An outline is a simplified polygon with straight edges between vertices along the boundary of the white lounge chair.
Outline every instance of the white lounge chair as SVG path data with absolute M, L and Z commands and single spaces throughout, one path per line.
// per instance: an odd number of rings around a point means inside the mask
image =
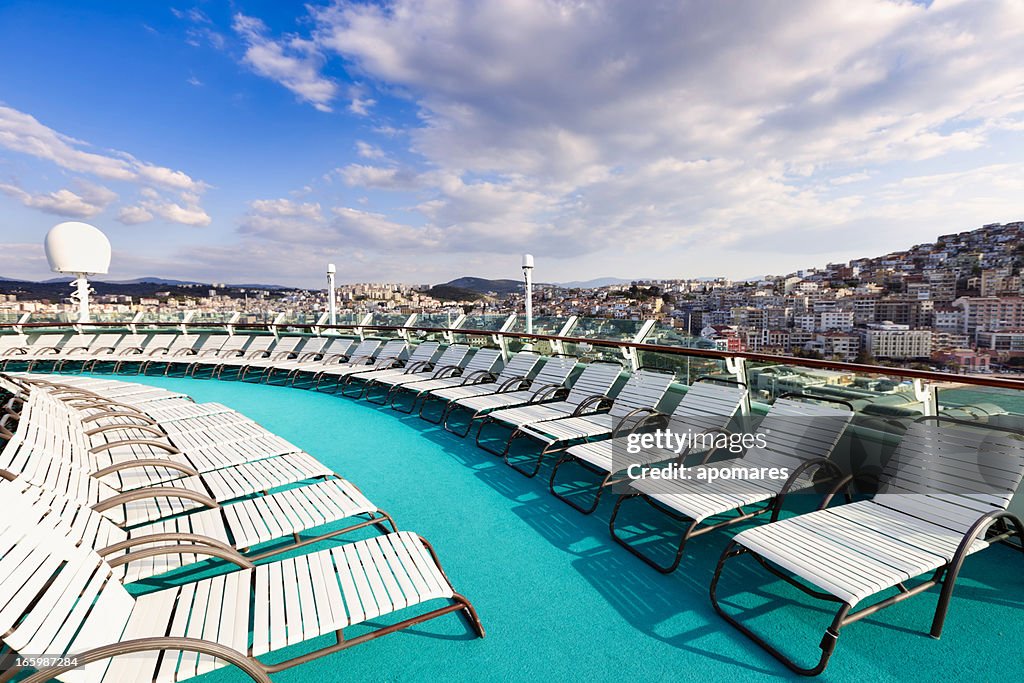
M 814 477 L 826 472 L 835 482 L 842 482 L 845 475 L 829 457 L 853 416 L 853 409 L 847 402 L 811 396 L 816 401 L 828 401 L 826 406 L 793 396 L 777 398 L 752 435 L 751 445 L 739 456 L 711 463 L 707 462 L 713 451 L 709 451 L 703 464 L 679 469 L 670 477 L 634 477 L 629 482 L 630 492 L 619 495 L 610 520 L 609 529 L 614 540 L 650 566 L 663 573 L 671 573 L 679 566 L 687 544 L 691 538 L 743 521 L 769 514 L 773 520 L 777 518 L 788 494 L 815 486 Z M 686 526 L 677 545 L 673 561 L 666 565 L 660 564 L 638 544 L 619 534 L 616 525 L 625 501 L 641 501 L 670 519 L 684 522 Z M 756 478 L 748 474 L 757 469 Z
M 503 361 L 502 352 L 497 348 L 478 348 L 463 366 L 449 375 L 420 381 L 404 383 L 394 387 L 390 394 L 390 407 L 403 413 L 410 414 L 416 410 L 418 402 L 432 391 L 468 386 L 485 381 L 494 381 L 497 372 Z M 407 410 L 399 407 L 400 399 L 411 394 L 411 400 Z
M 564 400 L 545 403 L 538 401 L 528 405 L 491 411 L 483 417 L 478 428 L 476 439 L 477 445 L 493 454 L 504 458 L 508 452 L 513 435 L 519 427 L 546 420 L 550 420 L 577 415 L 593 406 L 595 411 L 604 402 L 609 400 L 607 395 L 620 377 L 622 366 L 616 362 L 594 361 L 586 365 L 582 373 L 578 376 Z M 507 435 L 500 449 L 493 448 L 483 440 L 484 431 L 490 424 L 506 430 Z M 543 399 L 543 393 L 539 398 Z
M 364 370 L 337 377 L 335 391 L 351 398 L 358 398 L 362 396 L 370 381 L 377 378 L 399 376 L 425 372 L 431 369 L 440 347 L 439 342 L 427 341 L 417 344 L 407 358 L 403 361 L 393 358 L 385 357 L 381 360 L 376 361 L 373 366 Z
M 447 407 L 443 425 L 446 430 L 461 437 L 465 437 L 476 423 L 492 411 L 533 403 L 538 403 L 563 399 L 570 392 L 564 385 L 577 366 L 578 358 L 570 356 L 560 355 L 544 359 L 541 368 L 533 379 L 528 378 L 518 382 L 511 382 L 503 389 L 491 394 L 455 399 Z M 464 430 L 458 431 L 450 424 L 452 417 L 462 412 L 468 413 L 469 417 Z
M 664 449 L 645 449 L 635 456 L 627 455 L 625 442 L 628 437 L 617 430 L 612 438 L 573 445 L 563 453 L 553 467 L 549 483 L 551 493 L 583 514 L 590 514 L 598 507 L 603 493 L 610 486 L 622 480 L 624 470 L 633 463 L 648 464 L 675 459 L 680 462 L 694 451 L 688 449 L 678 454 Z M 643 418 L 631 431 L 648 424 L 657 424 L 670 428 L 680 435 L 722 433 L 747 399 L 746 387 L 734 382 L 726 384 L 717 383 L 711 378 L 699 378 L 688 390 L 670 415 L 655 414 Z M 585 507 L 556 490 L 555 482 L 559 470 L 570 463 L 601 477 L 590 505 Z
M 1024 473 L 1024 433 L 1003 427 L 941 417 L 923 417 L 911 424 L 885 468 L 880 490 L 872 499 L 826 508 L 827 500 L 819 510 L 737 533 L 722 554 L 709 590 L 713 606 L 720 615 L 795 672 L 814 676 L 825 670 L 843 627 L 938 585 L 941 589 L 931 626 L 931 637 L 940 637 L 956 581 L 967 556 L 1014 537 L 1024 546 L 1024 524 L 1007 509 Z M 819 644 L 820 652 L 817 663 L 804 668 L 726 611 L 716 595 L 725 562 L 745 554 L 757 559 L 758 564 L 813 598 L 832 604 L 836 611 Z M 875 595 L 881 598 L 854 610 Z
M 0 572 L 0 594 L 11 597 L 0 611 L 0 632 L 4 643 L 17 653 L 47 653 L 75 658 L 74 664 L 43 669 L 24 677 L 24 683 L 42 683 L 54 679 L 102 683 L 125 683 L 129 681 L 180 681 L 230 665 L 238 668 L 255 682 L 270 683 L 269 674 L 456 611 L 463 612 L 476 634 L 483 637 L 484 630 L 470 602 L 454 591 L 429 544 L 411 532 L 397 532 L 314 553 L 269 563 L 134 597 L 116 579 L 112 567 L 91 549 L 75 545 L 61 535 L 6 525 L 0 533 L 0 566 L 18 566 L 21 570 Z M 335 633 L 337 642 L 272 665 L 257 659 L 281 648 Z M 346 629 L 363 623 L 371 630 L 347 638 Z M 410 609 L 441 600 L 444 604 L 406 616 Z M 64 673 L 82 666 L 69 680 Z
M 365 385 L 361 397 L 373 403 L 380 405 L 386 405 L 394 388 L 404 384 L 451 376 L 460 372 L 470 352 L 470 346 L 463 344 L 450 344 L 434 362 L 426 364 L 414 372 L 372 378 Z
M 432 390 L 424 398 L 419 409 L 419 417 L 434 424 L 441 424 L 447 416 L 450 409 L 457 400 L 494 394 L 525 386 L 528 380 L 534 373 L 541 360 L 541 356 L 530 351 L 520 351 L 513 356 L 497 375 L 490 373 L 481 376 L 468 383 L 464 383 L 458 386 Z M 442 403 L 441 411 L 436 420 L 426 416 L 426 408 L 432 402 Z

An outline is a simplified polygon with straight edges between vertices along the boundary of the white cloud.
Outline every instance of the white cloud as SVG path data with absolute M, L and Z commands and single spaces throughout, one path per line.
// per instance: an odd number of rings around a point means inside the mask
M 356 143 L 357 152 L 360 157 L 368 159 L 378 160 L 387 158 L 386 154 L 381 148 L 359 139 Z
M 17 200 L 27 207 L 39 210 L 47 213 L 76 218 L 89 218 L 100 213 L 118 197 L 115 193 L 104 187 L 81 181 L 76 184 L 77 193 L 65 188 L 50 193 L 32 194 L 14 184 L 0 184 L 0 192 Z
M 319 111 L 328 112 L 332 111 L 330 104 L 337 94 L 338 86 L 334 81 L 320 74 L 319 70 L 324 60 L 314 42 L 294 36 L 275 41 L 267 36 L 267 27 L 261 20 L 238 13 L 234 16 L 233 29 L 245 41 L 247 46 L 243 59 L 255 72 L 280 84 L 295 94 L 300 100 L 310 103 Z
M 158 200 L 161 190 L 182 193 L 182 203 L 163 201 L 147 209 L 169 221 L 192 225 L 208 225 L 211 219 L 199 205 L 201 196 L 209 186 L 182 171 L 140 160 L 128 153 L 116 151 L 98 152 L 90 151 L 88 143 L 60 133 L 44 125 L 31 115 L 0 105 L 0 147 L 54 164 L 62 170 L 106 181 L 130 183 L 141 186 L 140 193 L 150 200 Z M 34 195 L 14 185 L 7 184 L 3 192 L 31 208 L 67 216 L 88 217 L 97 215 L 118 197 L 113 191 L 81 178 L 75 178 L 75 191 L 63 190 L 48 194 Z M 140 213 L 128 211 L 128 215 L 138 218 Z
M 843 0 L 810 0 L 785 3 L 622 3 L 618 2 L 393 0 L 381 3 L 339 2 L 313 10 L 316 43 L 338 56 L 363 83 L 411 97 L 423 124 L 409 129 L 410 151 L 421 156 L 428 173 L 405 167 L 349 164 L 338 173 L 352 187 L 414 191 L 421 195 L 411 220 L 433 226 L 439 248 L 465 250 L 480 242 L 566 253 L 607 249 L 611 255 L 655 237 L 677 249 L 714 243 L 733 249 L 749 236 L 794 234 L 806 245 L 846 224 L 887 238 L 899 234 L 890 223 L 870 224 L 894 211 L 878 188 L 893 172 L 914 175 L 916 160 L 963 169 L 986 165 L 983 156 L 966 157 L 991 147 L 995 135 L 1021 131 L 1024 112 L 1024 6 L 1016 2 L 965 3 L 939 0 L 929 4 L 866 0 L 853 9 Z M 979 211 L 967 225 L 989 221 L 982 201 L 955 192 L 957 205 Z M 997 183 L 996 198 L 971 186 L 994 207 L 1014 202 L 1009 190 Z M 903 200 L 925 211 L 924 190 L 904 188 Z M 929 210 L 928 217 L 968 214 Z
M 125 206 L 120 209 L 117 216 L 118 221 L 126 225 L 135 225 L 145 223 L 154 219 L 154 215 L 147 209 L 141 206 Z

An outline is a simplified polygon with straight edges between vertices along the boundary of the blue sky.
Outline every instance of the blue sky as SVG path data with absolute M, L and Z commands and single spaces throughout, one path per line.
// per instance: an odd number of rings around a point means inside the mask
M 752 276 L 881 253 L 989 222 L 1024 220 L 1024 4 L 1017 2 L 771 1 L 630 3 L 595 0 L 388 0 L 380 2 L 47 2 L 9 1 L 0 5 L 0 276 L 48 278 L 41 242 L 47 228 L 62 220 L 85 220 L 107 232 L 115 249 L 111 278 L 149 275 L 219 281 L 269 281 L 316 286 L 327 261 L 336 261 L 342 281 L 438 282 L 462 275 L 518 277 L 519 253 L 535 253 L 538 280 L 563 281 L 603 276 L 644 277 Z

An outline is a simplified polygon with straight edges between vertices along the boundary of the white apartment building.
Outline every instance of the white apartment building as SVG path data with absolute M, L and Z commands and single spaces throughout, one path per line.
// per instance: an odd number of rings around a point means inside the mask
M 911 329 L 908 325 L 895 324 L 889 321 L 879 323 L 871 323 L 861 332 L 862 336 L 864 349 L 875 358 L 898 359 L 926 358 L 930 356 L 932 351 L 932 330 Z
M 820 315 L 819 329 L 825 331 L 846 331 L 851 330 L 854 326 L 854 311 L 831 310 L 833 311 L 823 311 Z

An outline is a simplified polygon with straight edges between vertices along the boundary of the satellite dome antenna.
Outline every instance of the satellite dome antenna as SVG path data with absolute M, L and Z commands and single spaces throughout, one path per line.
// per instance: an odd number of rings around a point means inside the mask
M 99 229 L 85 223 L 72 221 L 58 224 L 47 233 L 44 243 L 47 258 L 52 272 L 74 274 L 77 278 L 71 283 L 76 287 L 70 298 L 72 302 L 78 304 L 78 324 L 90 323 L 89 304 L 89 295 L 90 291 L 87 275 L 107 274 L 111 258 L 111 248 L 109 240 Z

